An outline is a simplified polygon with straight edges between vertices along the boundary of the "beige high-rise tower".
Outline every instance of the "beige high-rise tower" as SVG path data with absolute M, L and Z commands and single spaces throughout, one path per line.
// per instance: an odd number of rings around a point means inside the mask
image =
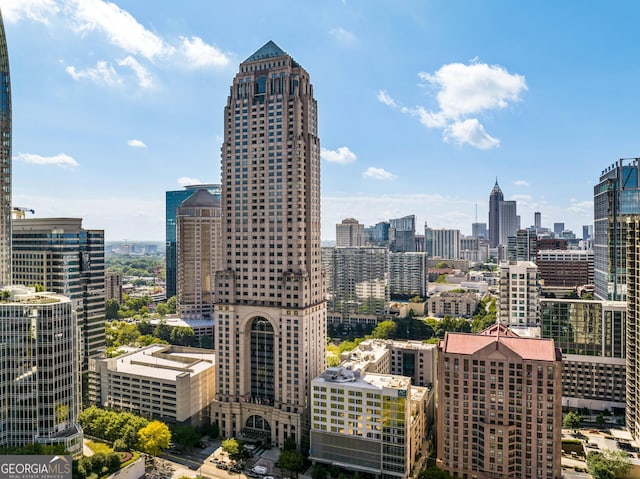
M 291 57 L 270 41 L 242 63 L 231 87 L 225 112 L 225 127 L 221 166 L 223 227 L 222 238 L 224 269 L 216 275 L 216 400 L 212 407 L 212 421 L 219 424 L 221 436 L 263 440 L 282 447 L 286 438 L 293 438 L 298 445 L 304 444 L 309 430 L 310 381 L 325 370 L 326 308 L 320 253 L 320 147 L 317 131 L 317 105 L 308 73 Z

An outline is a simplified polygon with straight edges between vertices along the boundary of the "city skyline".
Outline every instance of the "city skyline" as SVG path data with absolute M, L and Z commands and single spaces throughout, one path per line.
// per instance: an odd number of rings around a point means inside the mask
M 292 2 L 214 6 L 204 2 L 144 4 L 130 0 L 112 3 L 99 0 L 0 0 L 11 58 L 13 125 L 13 205 L 35 209 L 37 217 L 82 217 L 87 228 L 104 229 L 106 240 L 163 240 L 165 193 L 187 183 L 220 183 L 219 166 L 223 127 L 220 115 L 235 68 L 257 46 L 271 40 L 289 50 L 306 70 L 313 71 L 316 95 L 321 106 L 318 126 L 323 158 L 322 201 L 322 240 L 335 238 L 335 225 L 350 216 L 369 227 L 379 221 L 415 214 L 418 235 L 426 221 L 433 228 L 456 228 L 469 235 L 477 206 L 478 222 L 488 222 L 488 196 L 497 177 L 506 201 L 517 200 L 523 228 L 534 223 L 534 211 L 541 211 L 543 227 L 561 221 L 580 237 L 582 224 L 593 224 L 593 189 L 602 171 L 621 157 L 636 157 L 635 81 L 639 67 L 628 61 L 634 44 L 631 22 L 640 7 L 631 2 L 581 6 L 544 3 L 525 5 L 487 1 L 458 3 L 405 1 L 391 7 L 360 1 L 329 1 L 319 9 Z M 242 18 L 244 35 L 238 35 L 230 18 Z

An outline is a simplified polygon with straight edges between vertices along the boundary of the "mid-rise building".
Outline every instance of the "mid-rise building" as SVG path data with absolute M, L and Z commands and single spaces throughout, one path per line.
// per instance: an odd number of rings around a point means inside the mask
M 429 232 L 431 239 L 431 247 L 430 251 L 426 251 L 430 258 L 431 257 L 445 259 L 460 259 L 460 231 L 456 229 L 437 229 L 425 228 L 425 237 L 427 236 L 427 232 Z
M 390 226 L 393 233 L 392 252 L 415 252 L 415 215 L 409 215 L 404 217 L 389 220 Z
M 541 298 L 541 337 L 553 339 L 563 355 L 563 407 L 584 408 L 594 410 L 621 410 L 625 408 L 626 340 L 626 304 L 622 302 L 615 302 L 592 300 Z
M 222 269 L 221 241 L 222 237 L 222 212 L 219 199 L 203 188 L 198 190 L 181 203 L 177 211 L 177 305 L 179 313 L 183 318 L 213 318 L 215 283 L 215 273 Z
M 391 225 L 387 222 L 380 222 L 370 228 L 369 242 L 373 245 L 384 246 L 388 245 L 390 240 L 390 231 Z
M 270 40 L 242 63 L 232 83 L 224 112 L 224 141 L 221 148 L 224 270 L 216 274 L 216 400 L 212 404 L 212 420 L 217 423 L 223 437 L 258 437 L 280 448 L 288 438 L 298 445 L 309 435 L 310 381 L 326 369 L 326 300 L 320 250 L 320 144 L 318 136 L 318 107 L 309 75 L 303 67 Z
M 445 316 L 472 318 L 476 310 L 479 303 L 478 297 L 475 293 L 469 292 L 443 291 L 429 297 L 428 302 L 428 313 L 430 316 L 442 318 Z
M 332 316 L 339 314 L 345 323 L 351 322 L 351 318 L 370 317 L 374 318 L 386 313 L 390 299 L 389 284 L 389 251 L 382 247 L 344 248 L 323 247 L 321 251 L 322 259 L 322 266 L 326 276 L 327 308 Z
M 481 238 L 487 240 L 488 240 L 488 234 L 487 223 L 481 223 L 475 222 L 473 223 L 472 224 L 472 234 L 471 236 L 475 238 Z
M 103 353 L 90 358 L 90 389 L 89 400 L 98 406 L 115 410 L 131 412 L 144 417 L 158 419 L 172 425 L 183 424 L 198 426 L 209 420 L 209 406 L 215 395 L 215 354 L 210 350 L 164 345 L 151 345 L 141 349 L 130 351 L 116 357 L 107 358 Z
M 519 229 L 514 236 L 510 236 L 508 239 L 507 248 L 507 261 L 529 261 L 536 262 L 537 246 L 537 236 L 535 230 L 529 229 Z
M 112 271 L 105 271 L 105 301 L 112 299 L 116 300 L 119 304 L 122 303 L 122 275 L 120 272 Z
M 540 250 L 537 255 L 536 265 L 538 266 L 539 277 L 541 282 L 546 286 L 571 287 L 576 287 L 584 285 L 593 285 L 594 279 L 594 255 L 593 250 Z
M 313 462 L 334 465 L 384 478 L 409 478 L 418 453 L 427 453 L 424 449 L 426 438 L 425 407 L 428 389 L 412 386 L 409 377 L 356 372 L 340 367 L 330 368 L 312 381 L 312 413 L 310 458 Z
M 426 297 L 428 290 L 428 281 L 427 254 L 423 252 L 415 252 L 413 253 L 392 253 L 388 254 L 389 262 L 388 274 L 390 295 L 409 296 L 416 296 Z
M 565 230 L 565 224 L 562 222 L 557 222 L 553 223 L 553 230 L 554 234 L 558 237 L 562 237 L 562 235 Z
M 83 353 L 83 373 L 87 370 L 88 358 L 105 348 L 105 279 L 104 230 L 84 229 L 80 218 L 27 218 L 13 221 L 13 279 L 16 284 L 33 285 L 41 285 L 44 289 L 70 298 L 82 331 Z
M 502 261 L 499 266 L 499 288 L 497 320 L 515 330 L 519 328 L 534 328 L 539 326 L 539 304 L 540 288 L 538 278 L 538 269 L 534 262 L 527 261 Z
M 495 184 L 490 194 L 489 201 L 488 223 L 489 227 L 489 242 L 491 248 L 496 248 L 500 243 L 500 205 L 504 200 L 504 196 L 500 188 L 497 179 L 496 180 Z
M 11 286 L 1 290 L 0 313 L 0 363 L 2 367 L 0 378 L 0 404 L 2 409 L 0 435 L 0 447 L 18 447 L 36 443 L 47 445 L 63 445 L 68 452 L 74 456 L 82 455 L 83 433 L 77 421 L 81 403 L 80 346 L 80 334 L 76 316 L 69 298 L 51 293 L 41 292 L 36 293 L 34 288 Z
M 437 465 L 454 476 L 483 479 L 496 478 L 536 478 L 557 479 L 561 477 L 562 379 L 561 353 L 550 339 L 538 339 L 519 337 L 499 323 L 480 334 L 448 333 L 439 343 L 438 354 Z
M 181 190 L 173 190 L 165 192 L 165 225 L 166 233 L 165 253 L 166 299 L 177 295 L 177 210 L 181 203 L 198 190 L 204 188 L 217 198 L 220 198 L 221 192 L 221 185 L 217 184 L 203 184 L 201 185 L 190 185 L 186 186 Z
M 345 218 L 340 224 L 336 224 L 336 247 L 357 247 L 364 246 L 366 242 L 364 227 L 364 225 L 359 223 L 355 218 Z
M 638 167 L 638 159 L 621 159 L 602 172 L 598 183 L 594 188 L 594 238 L 593 236 L 595 296 L 600 299 L 618 301 L 624 301 L 626 297 L 626 253 L 627 237 L 625 215 L 640 214 L 640 202 L 636 201 L 640 190 Z

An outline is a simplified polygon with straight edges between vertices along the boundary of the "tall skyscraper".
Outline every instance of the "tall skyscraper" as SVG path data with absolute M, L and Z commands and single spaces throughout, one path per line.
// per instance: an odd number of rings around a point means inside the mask
M 526 331 L 530 328 L 539 327 L 540 311 L 539 301 L 540 297 L 540 288 L 538 278 L 538 269 L 534 262 L 528 261 L 502 261 L 499 266 L 500 277 L 499 282 L 498 310 L 497 319 L 502 323 L 517 331 Z
M 489 228 L 489 243 L 491 248 L 497 247 L 500 242 L 500 205 L 503 201 L 504 197 L 497 180 L 490 194 L 489 203 L 489 212 L 488 216 Z
M 204 188 L 216 197 L 220 198 L 221 192 L 221 186 L 214 184 L 204 184 L 202 185 L 192 185 L 186 186 L 181 190 L 167 191 L 165 195 L 166 207 L 166 232 L 165 255 L 166 297 L 169 298 L 177 294 L 177 288 L 176 284 L 177 278 L 177 241 L 176 237 L 177 231 L 176 221 L 177 209 L 183 201 L 188 198 L 199 189 Z
M 542 228 L 541 227 L 541 212 L 535 212 L 534 215 L 534 225 L 536 229 Z
M 518 216 L 516 213 L 516 207 L 517 209 L 516 201 L 502 201 L 499 206 L 499 244 L 506 246 L 508 245 L 508 237 L 515 236 L 519 226 Z
M 473 223 L 472 224 L 472 237 L 477 238 L 488 239 L 487 236 L 487 224 L 485 223 L 481 223 L 475 222 Z
M 12 199 L 11 174 L 12 140 L 11 93 L 8 52 L 3 20 L 0 12 L 0 136 L 2 140 L 0 144 L 0 285 L 8 285 L 12 283 L 11 270 L 11 208 Z
M 78 416 L 80 409 L 80 376 L 79 372 L 80 340 L 76 317 L 70 298 L 50 293 L 35 293 L 33 288 L 11 286 L 2 290 L 3 300 L 0 304 L 0 360 L 3 370 L 0 380 L 0 447 L 22 446 L 35 443 L 53 445 L 63 445 L 73 456 L 82 455 L 82 430 L 78 423 Z
M 217 298 L 215 334 L 216 348 L 216 401 L 212 404 L 213 421 L 218 423 L 222 435 L 265 439 L 280 448 L 288 437 L 300 445 L 309 437 L 310 381 L 326 369 L 326 302 L 320 251 L 320 144 L 318 136 L 317 105 L 309 75 L 297 62 L 270 40 L 241 64 L 232 84 L 224 114 L 224 142 L 221 149 L 224 269 L 216 277 Z
M 430 257 L 436 257 L 444 259 L 459 259 L 460 255 L 460 231 L 456 229 L 431 229 L 432 243 L 432 251 L 428 253 Z
M 213 319 L 215 280 L 215 275 L 222 267 L 221 246 L 222 230 L 222 216 L 220 200 L 203 188 L 199 190 L 182 202 L 177 211 L 177 304 L 179 313 L 183 318 L 196 319 L 202 318 Z
M 391 249 L 395 252 L 415 252 L 415 215 L 409 215 L 401 218 L 390 219 L 389 222 L 394 231 L 394 241 Z
M 105 279 L 104 230 L 85 230 L 82 226 L 82 218 L 31 218 L 13 221 L 13 278 L 16 284 L 40 284 L 48 291 L 67 296 L 71 299 L 81 329 L 84 348 L 82 370 L 87 371 L 89 357 L 104 349 L 105 345 Z
M 626 358 L 626 424 L 630 433 L 636 441 L 640 439 L 640 304 L 640 216 L 635 215 L 625 218 L 625 231 L 628 231 L 627 241 L 626 262 L 628 275 L 627 288 Z
M 365 245 L 365 240 L 364 225 L 359 223 L 355 218 L 345 218 L 340 224 L 336 224 L 336 247 L 359 247 Z
M 553 229 L 554 233 L 557 237 L 561 237 L 563 232 L 565 229 L 565 224 L 562 222 L 557 222 L 553 223 Z
M 606 299 L 623 302 L 626 298 L 626 239 L 627 241 L 625 215 L 640 214 L 640 203 L 637 198 L 640 191 L 638 164 L 638 158 L 632 159 L 622 159 L 602 172 L 599 182 L 594 188 L 594 235 L 593 239 L 594 263 L 595 296 L 600 299 Z

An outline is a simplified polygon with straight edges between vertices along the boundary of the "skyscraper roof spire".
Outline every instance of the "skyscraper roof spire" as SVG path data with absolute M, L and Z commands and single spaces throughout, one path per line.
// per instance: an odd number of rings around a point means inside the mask
M 246 62 L 251 61 L 255 61 L 264 59 L 269 58 L 273 58 L 286 55 L 286 52 L 285 52 L 271 40 L 270 40 L 253 54 L 244 61 Z

